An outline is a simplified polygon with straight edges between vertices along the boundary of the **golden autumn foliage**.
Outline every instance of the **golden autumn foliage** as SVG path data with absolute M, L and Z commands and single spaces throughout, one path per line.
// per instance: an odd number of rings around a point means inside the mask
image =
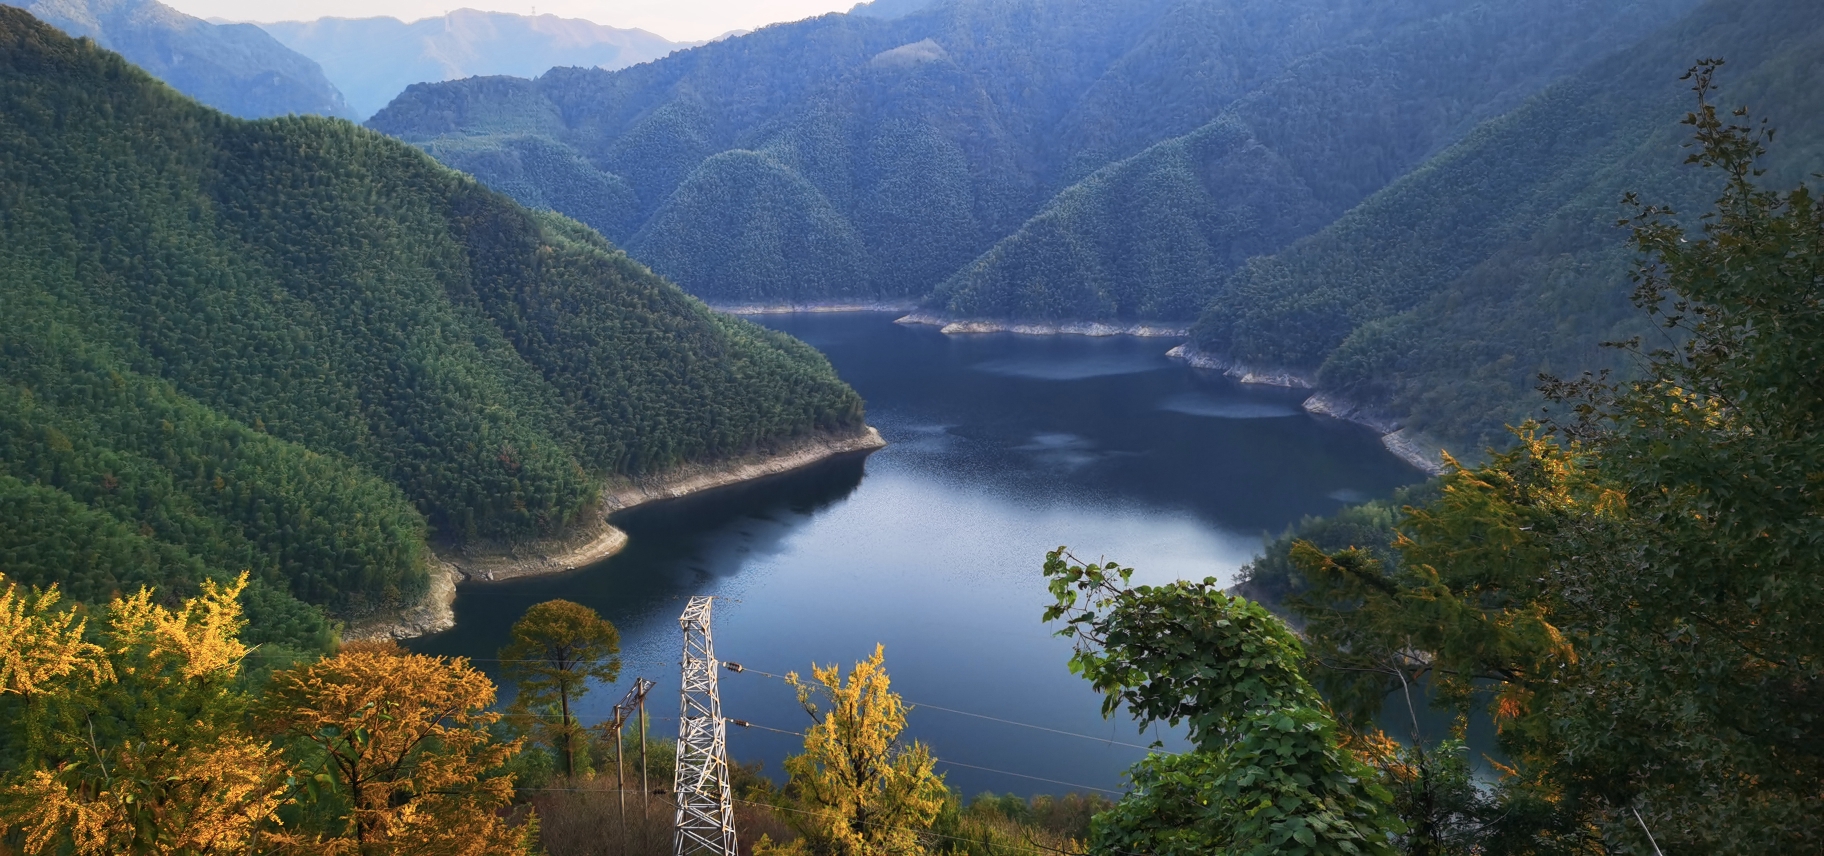
M 290 801 L 285 795 L 285 770 L 272 746 L 232 732 L 208 745 L 186 747 L 166 740 L 121 747 L 110 755 L 99 789 L 87 770 L 66 768 L 61 776 L 46 770 L 33 770 L 25 781 L 8 789 L 8 800 L 27 807 L 14 818 L 24 830 L 27 853 L 60 853 L 67 842 L 70 851 L 84 856 L 126 853 L 204 854 L 249 852 L 261 829 L 275 823 L 279 807 Z
M 0 694 L 34 695 L 47 683 L 79 671 L 95 682 L 112 678 L 101 648 L 81 639 L 87 624 L 72 611 L 55 609 L 61 598 L 58 589 L 21 591 L 17 584 L 8 583 L 0 598 Z
M 495 685 L 464 660 L 410 654 L 390 643 L 347 645 L 337 656 L 276 674 L 264 701 L 269 729 L 311 742 L 321 751 L 325 768 L 320 777 L 347 806 L 345 826 L 314 835 L 294 837 L 290 843 L 301 852 L 332 854 L 418 854 L 425 856 L 458 856 L 531 852 L 535 825 L 510 826 L 503 815 L 513 796 L 513 777 L 491 774 L 520 749 L 520 741 L 500 742 L 488 730 L 500 717 L 487 709 L 495 699 Z
M 236 638 L 241 624 L 238 597 L 246 584 L 245 575 L 227 586 L 205 581 L 200 595 L 173 609 L 157 604 L 147 590 L 109 604 L 99 645 L 81 641 L 84 624 L 69 613 L 56 611 L 55 591 L 21 596 L 14 586 L 0 600 L 8 690 L 24 697 L 23 751 L 35 764 L 0 788 L 0 823 L 20 832 L 26 853 L 117 854 L 121 853 L 200 854 L 248 852 L 285 802 L 286 769 L 275 748 L 242 732 L 231 686 L 246 650 Z
M 836 856 L 881 856 L 924 852 L 917 831 L 927 829 L 943 809 L 948 793 L 942 778 L 934 772 L 935 760 L 923 744 L 903 745 L 898 739 L 906 724 L 906 705 L 892 689 L 883 665 L 884 648 L 878 645 L 872 657 L 856 664 L 845 683 L 837 666 L 813 667 L 814 685 L 801 681 L 795 673 L 787 676 L 815 724 L 805 733 L 804 752 L 784 761 L 795 803 L 787 817 L 804 838 L 787 847 L 771 848 L 774 852 L 806 852 Z M 827 698 L 828 710 L 820 710 L 813 698 L 819 691 Z
M 519 747 L 491 736 L 493 684 L 463 661 L 406 654 L 393 645 L 349 644 L 339 656 L 277 674 L 259 720 L 249 715 L 250 698 L 243 687 L 240 597 L 248 581 L 245 575 L 228 584 L 204 582 L 198 595 L 168 607 L 148 589 L 114 601 L 91 622 L 64 606 L 57 592 L 0 586 L 0 829 L 23 854 L 67 855 L 276 853 L 479 854 L 530 852 L 536 824 L 509 825 L 503 813 L 513 794 L 511 777 L 493 774 Z

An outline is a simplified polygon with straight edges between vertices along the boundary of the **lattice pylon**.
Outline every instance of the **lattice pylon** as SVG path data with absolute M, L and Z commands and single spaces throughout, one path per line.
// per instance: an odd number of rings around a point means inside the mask
M 701 854 L 737 856 L 732 797 L 726 751 L 726 724 L 721 714 L 711 628 L 711 597 L 692 597 L 680 619 L 683 636 L 681 708 L 674 793 L 677 799 L 674 845 L 674 856 L 697 856 Z

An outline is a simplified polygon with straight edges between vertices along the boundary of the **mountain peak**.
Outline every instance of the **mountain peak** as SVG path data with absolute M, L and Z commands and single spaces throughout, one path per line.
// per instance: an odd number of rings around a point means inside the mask
M 258 28 L 242 24 L 219 24 L 192 17 L 154 0 L 18 0 L 19 8 L 72 36 L 90 38 L 103 47 L 113 50 L 183 93 L 213 107 L 246 119 L 298 113 L 354 118 L 354 113 L 317 63 L 283 45 Z

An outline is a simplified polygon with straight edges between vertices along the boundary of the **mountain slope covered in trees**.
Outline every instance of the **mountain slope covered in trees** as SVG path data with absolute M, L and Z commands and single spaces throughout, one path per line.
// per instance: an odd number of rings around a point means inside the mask
M 1589 4 L 1546 0 L 1497 4 L 1465 4 L 1366 34 L 1307 57 L 1232 104 L 1204 127 L 1102 169 L 1054 197 L 1038 215 L 943 283 L 929 303 L 944 313 L 960 317 L 1065 320 L 1189 320 L 1219 291 L 1227 275 L 1252 257 L 1272 253 L 1329 222 L 1486 120 L 1507 111 L 1554 79 L 1640 37 L 1693 3 Z
M 1154 144 L 1193 132 L 1258 97 L 1263 127 L 1248 129 L 1279 150 L 1244 145 L 1240 161 L 1216 180 L 1233 180 L 1261 199 L 1252 209 L 1213 214 L 1233 220 L 1264 211 L 1272 241 L 1241 239 L 1217 249 L 1223 257 L 1266 251 L 1314 228 L 1418 159 L 1546 82 L 1665 23 L 1692 0 L 1529 0 L 1505 11 L 1439 1 L 1152 0 L 1116 5 L 1065 0 L 963 0 L 884 17 L 835 15 L 768 28 L 618 72 L 558 68 L 534 81 L 492 78 L 413 87 L 369 122 L 534 205 L 553 205 L 625 243 L 631 253 L 702 297 L 727 303 L 919 298 L 1031 218 L 1057 191 Z M 1405 57 L 1409 69 L 1438 76 L 1423 93 L 1367 106 L 1342 138 L 1298 139 L 1308 127 L 1326 125 L 1328 78 L 1373 77 L 1400 53 L 1433 53 L 1428 37 L 1471 38 L 1474 49 L 1431 58 Z M 561 187 L 581 182 L 611 190 L 613 202 L 564 207 Z M 1345 149 L 1364 167 L 1333 189 L 1321 165 Z
M 248 24 L 214 24 L 182 13 L 153 0 L 13 0 L 9 5 L 19 6 L 72 36 L 93 38 L 100 46 L 117 52 L 152 75 L 205 104 L 243 118 L 260 118 L 296 113 L 353 118 L 357 116 L 317 63 L 281 44 L 261 29 Z
M 592 511 L 604 478 L 760 450 L 803 434 L 862 431 L 860 401 L 813 349 L 786 337 L 714 313 L 571 220 L 529 212 L 408 146 L 339 120 L 303 117 L 243 122 L 185 100 L 116 55 L 66 37 L 19 10 L 0 6 L 0 302 L 7 312 L 0 357 L 0 557 L 8 577 L 29 584 L 61 583 L 71 595 L 92 600 L 152 583 L 179 595 L 205 579 L 250 569 L 255 630 L 305 645 L 324 638 L 323 616 L 304 602 L 348 618 L 401 602 L 426 586 L 426 538 L 519 540 L 558 533 Z
M 408 22 L 389 17 L 335 18 L 257 24 L 284 45 L 316 61 L 343 93 L 357 116 L 370 117 L 412 83 L 443 81 L 481 75 L 534 77 L 555 66 L 620 68 L 662 57 L 684 46 L 643 30 L 618 28 L 549 14 L 534 16 L 464 9 Z
M 1812 83 L 1824 72 L 1824 7 L 1765 0 L 1709 3 L 1672 28 L 1544 92 L 1381 192 L 1321 231 L 1274 256 L 1255 260 L 1222 287 L 1193 332 L 1197 348 L 1223 360 L 1308 371 L 1323 389 L 1382 408 L 1411 427 L 1468 452 L 1506 439 L 1502 427 L 1536 411 L 1533 389 L 1541 372 L 1575 373 L 1605 360 L 1600 341 L 1665 335 L 1641 323 L 1628 304 L 1630 254 L 1617 220 L 1629 212 L 1620 202 L 1629 191 L 1696 211 L 1715 192 L 1699 169 L 1684 164 L 1689 85 L 1679 77 L 1699 57 L 1725 57 L 1719 102 L 1748 106 L 1780 129 L 1769 180 L 1796 185 L 1824 163 L 1824 97 Z

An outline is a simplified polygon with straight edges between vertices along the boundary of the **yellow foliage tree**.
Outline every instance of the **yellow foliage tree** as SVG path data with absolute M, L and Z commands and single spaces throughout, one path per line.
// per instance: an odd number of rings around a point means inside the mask
M 204 582 L 201 594 L 174 610 L 155 603 L 147 590 L 111 603 L 99 645 L 81 641 L 85 624 L 69 612 L 56 610 L 56 591 L 23 593 L 11 585 L 0 599 L 0 692 L 23 697 L 28 768 L 0 790 L 0 822 L 20 833 L 25 852 L 36 854 L 201 854 L 250 852 L 286 802 L 286 771 L 276 750 L 244 733 L 233 683 L 246 650 L 237 639 L 241 623 L 237 598 L 246 585 L 246 575 L 228 585 Z
M 795 805 L 787 817 L 803 838 L 790 850 L 805 850 L 823 856 L 896 856 L 923 852 L 919 831 L 928 829 L 943 808 L 949 793 L 926 746 L 918 743 L 902 744 L 898 739 L 905 726 L 907 707 L 892 690 L 884 665 L 884 646 L 878 646 L 870 658 L 856 664 L 845 683 L 837 666 L 812 668 L 815 685 L 800 680 L 796 673 L 787 676 L 814 723 L 805 735 L 804 752 L 785 761 Z M 819 691 L 828 697 L 829 709 L 820 711 L 812 696 Z
M 24 590 L 0 577 L 6 588 L 0 596 L 0 694 L 12 694 L 31 698 L 49 683 L 77 673 L 95 682 L 111 680 L 112 673 L 101 648 L 82 639 L 87 624 L 72 611 L 56 609 L 61 597 L 55 585 L 47 591 Z
M 502 815 L 513 797 L 513 777 L 497 772 L 521 746 L 521 741 L 499 742 L 488 731 L 500 716 L 487 710 L 497 692 L 491 681 L 463 660 L 410 654 L 390 643 L 347 645 L 337 656 L 276 674 L 266 696 L 266 720 L 273 730 L 313 742 L 323 753 L 328 770 L 318 779 L 332 786 L 346 803 L 345 825 L 338 832 L 291 840 L 299 851 L 324 854 L 413 854 L 417 856 L 472 856 L 532 852 L 536 824 L 510 825 Z

